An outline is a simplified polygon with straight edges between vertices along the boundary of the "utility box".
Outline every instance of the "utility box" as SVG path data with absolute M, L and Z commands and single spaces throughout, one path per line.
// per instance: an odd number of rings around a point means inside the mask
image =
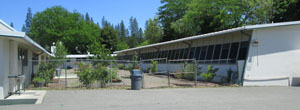
M 131 89 L 134 90 L 140 90 L 142 86 L 142 71 L 137 69 L 133 69 L 131 73 L 131 77 L 130 75 L 131 81 Z

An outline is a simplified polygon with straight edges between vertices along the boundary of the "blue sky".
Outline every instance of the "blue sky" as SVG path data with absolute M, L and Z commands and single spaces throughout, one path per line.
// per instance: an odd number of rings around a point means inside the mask
M 119 23 L 122 19 L 128 29 L 129 24 L 129 18 L 132 16 L 137 18 L 140 27 L 144 29 L 144 25 L 146 20 L 155 16 L 158 11 L 158 7 L 161 6 L 160 0 L 5 0 L 1 1 L 0 12 L 0 18 L 9 25 L 12 21 L 16 30 L 21 31 L 22 24 L 25 24 L 25 20 L 28 6 L 31 8 L 33 14 L 37 12 L 41 12 L 47 8 L 58 5 L 62 6 L 72 12 L 74 10 L 83 14 L 87 12 L 89 13 L 90 17 L 93 17 L 94 21 L 98 21 L 100 23 L 103 16 L 109 21 L 114 24 Z

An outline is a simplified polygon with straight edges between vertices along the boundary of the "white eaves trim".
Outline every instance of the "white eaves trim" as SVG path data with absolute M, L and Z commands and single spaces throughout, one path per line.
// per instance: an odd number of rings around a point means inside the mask
M 16 31 L 15 32 L 17 31 L 9 25 L 5 23 L 5 22 L 0 19 L 0 24 L 1 24 L 7 28 L 8 29 L 12 31 Z
M 116 54 L 124 52 L 136 50 L 146 48 L 158 46 L 163 45 L 174 43 L 185 41 L 192 40 L 200 38 L 208 37 L 213 36 L 229 33 L 234 32 L 246 30 L 250 30 L 263 28 L 276 27 L 292 25 L 295 25 L 300 24 L 300 21 L 294 21 L 290 22 L 285 22 L 277 23 L 265 24 L 251 25 L 239 27 L 225 30 L 215 32 L 199 35 L 183 38 L 175 40 L 168 41 L 159 43 L 152 44 L 144 46 L 133 48 L 123 50 L 119 51 L 115 51 L 114 53 Z

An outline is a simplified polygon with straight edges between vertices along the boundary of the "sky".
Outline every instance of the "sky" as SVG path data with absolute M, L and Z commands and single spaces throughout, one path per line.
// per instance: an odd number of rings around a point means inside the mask
M 119 23 L 122 19 L 128 29 L 129 24 L 129 19 L 131 16 L 135 17 L 138 21 L 140 27 L 144 30 L 146 20 L 150 18 L 154 18 L 158 11 L 158 7 L 161 6 L 160 0 L 5 0 L 3 1 L 1 0 L 0 13 L 0 19 L 9 24 L 13 22 L 15 30 L 21 31 L 22 26 L 25 22 L 28 7 L 32 8 L 31 9 L 33 14 L 40 12 L 50 7 L 59 5 L 65 8 L 71 12 L 75 10 L 80 13 L 84 15 L 87 11 L 90 17 L 93 17 L 94 22 L 99 22 L 101 25 L 101 20 L 103 16 L 110 22 L 115 25 Z

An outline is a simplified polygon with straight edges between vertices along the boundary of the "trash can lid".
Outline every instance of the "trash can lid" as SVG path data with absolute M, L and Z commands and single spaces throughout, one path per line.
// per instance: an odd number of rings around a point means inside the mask
M 132 76 L 142 76 L 142 74 L 141 70 L 135 69 L 133 69 L 132 72 Z

